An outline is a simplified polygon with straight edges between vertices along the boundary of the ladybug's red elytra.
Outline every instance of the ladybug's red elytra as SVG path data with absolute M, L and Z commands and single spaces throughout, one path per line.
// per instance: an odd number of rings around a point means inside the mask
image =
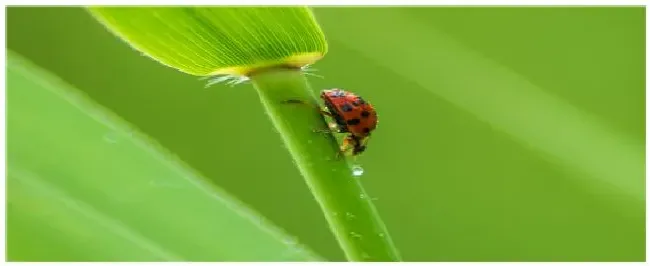
M 378 121 L 377 113 L 372 105 L 359 96 L 351 92 L 335 88 L 321 91 L 320 97 L 324 102 L 325 110 L 319 109 L 322 114 L 332 117 L 335 122 L 330 124 L 330 128 L 325 130 L 321 129 L 315 131 L 324 132 L 349 133 L 345 138 L 341 150 L 344 154 L 351 149 L 353 156 L 360 154 L 366 149 L 367 143 L 372 131 L 376 128 Z M 297 100 L 288 100 L 287 103 L 304 103 L 303 101 Z

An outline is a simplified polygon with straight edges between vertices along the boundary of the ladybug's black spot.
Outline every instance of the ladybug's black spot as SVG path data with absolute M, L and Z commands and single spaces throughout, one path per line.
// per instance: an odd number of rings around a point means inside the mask
M 342 116 L 338 113 L 329 100 L 325 100 L 324 102 L 327 109 L 330 113 L 336 122 L 337 125 L 339 125 L 341 132 L 346 132 L 347 130 L 345 121 Z
M 366 147 L 367 146 L 356 146 L 353 151 L 355 155 L 359 154 L 365 151 Z
M 350 105 L 346 103 L 347 104 L 343 104 L 341 107 L 342 111 L 347 112 L 352 111 L 353 107 Z
M 364 127 L 363 132 L 367 134 L 368 132 L 369 134 L 370 130 L 369 128 L 365 128 Z
M 356 125 L 360 124 L 361 120 L 360 122 L 360 119 L 356 118 L 348 120 L 347 119 L 347 124 L 350 125 Z
M 364 99 L 360 97 L 357 97 L 356 101 L 358 105 L 362 105 L 366 103 Z
M 361 112 L 361 116 L 365 118 L 366 117 L 370 116 L 370 113 L 369 112 L 364 110 L 364 111 Z

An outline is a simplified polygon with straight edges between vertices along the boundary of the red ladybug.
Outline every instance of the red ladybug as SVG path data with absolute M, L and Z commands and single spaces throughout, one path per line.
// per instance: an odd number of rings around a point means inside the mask
M 355 156 L 365 151 L 367 142 L 372 132 L 376 127 L 378 122 L 377 114 L 373 106 L 362 98 L 355 94 L 341 89 L 335 88 L 321 91 L 320 97 L 324 102 L 326 110 L 319 110 L 323 114 L 332 117 L 336 123 L 330 123 L 330 129 L 326 130 L 316 130 L 322 132 L 349 133 L 345 138 L 341 150 L 344 153 L 352 149 L 352 155 Z M 288 103 L 305 103 L 299 100 L 289 100 Z

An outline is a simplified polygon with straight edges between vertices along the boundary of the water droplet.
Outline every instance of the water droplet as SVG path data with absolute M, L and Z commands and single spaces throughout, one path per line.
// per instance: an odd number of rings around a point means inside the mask
M 360 199 L 364 199 L 366 196 L 364 194 L 360 194 Z
M 338 216 L 338 212 L 333 212 L 333 214 L 332 212 L 333 216 Z
M 355 218 L 356 216 L 349 212 L 346 212 L 346 218 L 349 220 L 351 220 Z
M 118 142 L 118 138 L 117 134 L 113 132 L 108 132 L 110 133 L 106 133 L 103 137 L 104 141 L 109 143 L 113 144 Z
M 378 236 L 383 238 L 385 235 L 384 233 L 379 233 Z
M 364 169 L 360 166 L 358 165 L 354 165 L 352 168 L 352 172 L 353 176 L 358 177 L 359 177 L 364 173 Z
M 362 237 L 361 235 L 355 232 L 350 232 L 350 236 L 357 239 L 361 239 Z
M 293 247 L 297 245 L 298 244 L 298 240 L 295 238 L 294 238 L 288 237 L 290 238 L 285 238 L 284 241 L 285 244 Z

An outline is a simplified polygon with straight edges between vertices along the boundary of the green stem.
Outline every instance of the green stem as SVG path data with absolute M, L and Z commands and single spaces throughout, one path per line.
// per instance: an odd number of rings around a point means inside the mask
M 270 118 L 280 134 L 312 193 L 319 204 L 330 227 L 349 261 L 399 261 L 400 257 L 383 223 L 358 179 L 353 176 L 351 168 L 345 159 L 335 157 L 339 150 L 337 142 L 331 134 L 314 133 L 313 129 L 327 128 L 326 122 L 317 109 L 309 106 L 282 103 L 288 99 L 299 99 L 318 107 L 318 101 L 302 73 L 296 69 L 277 69 L 258 73 L 252 76 L 252 81 Z

